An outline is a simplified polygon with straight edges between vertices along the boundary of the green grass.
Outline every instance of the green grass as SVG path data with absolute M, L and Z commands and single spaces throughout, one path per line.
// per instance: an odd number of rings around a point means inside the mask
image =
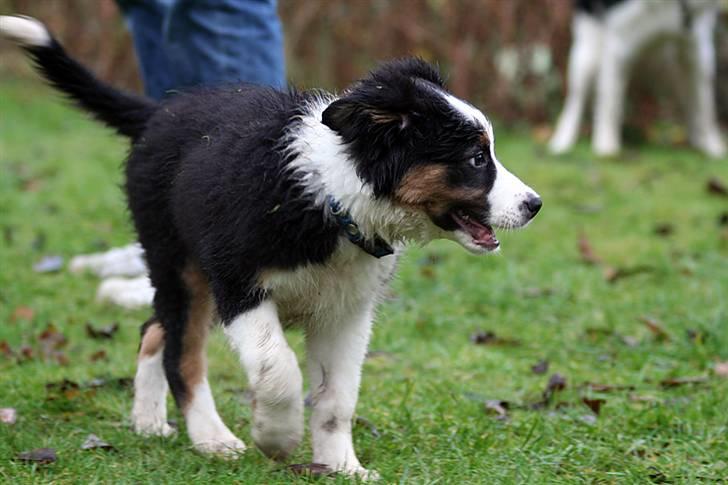
M 408 253 L 392 286 L 392 297 L 380 309 L 371 349 L 382 351 L 366 362 L 358 412 L 377 426 L 379 438 L 363 425 L 355 427 L 355 446 L 364 465 L 378 470 L 387 483 L 643 483 L 651 481 L 694 483 L 728 478 L 728 380 L 714 375 L 713 365 L 728 358 L 728 229 L 718 224 L 720 214 L 728 211 L 728 199 L 706 193 L 705 184 L 710 175 L 728 182 L 728 160 L 710 161 L 684 149 L 649 146 L 615 160 L 594 160 L 583 145 L 572 157 L 553 159 L 522 134 L 499 134 L 499 158 L 541 193 L 546 205 L 536 221 L 525 231 L 500 234 L 504 250 L 495 257 L 474 257 L 450 243 L 437 243 Z M 108 385 L 65 397 L 45 388 L 46 383 L 66 378 L 82 383 L 97 377 L 132 377 L 140 324 L 148 311 L 126 312 L 94 302 L 97 280 L 91 276 L 34 273 L 31 266 L 45 254 L 71 255 L 133 240 L 119 187 L 125 143 L 65 105 L 47 89 L 29 81 L 0 81 L 0 291 L 0 338 L 17 351 L 23 344 L 35 347 L 35 359 L 21 363 L 0 355 L 0 407 L 16 407 L 20 416 L 16 425 L 0 425 L 0 483 L 165 483 L 190 482 L 289 483 L 297 479 L 252 448 L 236 463 L 207 458 L 193 452 L 184 433 L 171 440 L 138 438 L 129 430 L 130 389 Z M 217 334 L 212 343 L 211 380 L 221 414 L 234 432 L 250 444 L 250 408 L 243 402 L 244 378 L 235 358 Z M 485 411 L 482 399 L 504 399 L 516 405 L 536 402 L 553 371 L 567 377 L 568 385 L 546 410 L 512 409 L 504 422 Z M 576 246 L 582 233 L 606 264 L 623 269 L 648 265 L 650 270 L 609 283 L 598 266 L 583 264 Z M 36 338 L 50 322 L 67 336 L 68 365 L 42 361 Z M 56 448 L 59 460 L 51 465 L 29 465 L 13 459 L 18 452 L 41 447 Z M 83 329 L 86 321 L 99 325 L 119 321 L 121 329 L 112 341 L 90 340 Z M 504 339 L 517 339 L 521 345 L 473 345 L 468 336 L 478 329 L 491 330 Z M 79 450 L 87 433 L 94 433 L 116 446 L 116 452 Z M 665 389 L 658 383 L 665 378 L 707 375 L 707 382 Z M 671 338 L 660 342 L 639 319 L 644 314 L 659 319 Z M 607 399 L 595 423 L 583 418 L 591 413 L 581 402 L 583 396 Z M 598 393 L 579 386 L 586 382 L 631 386 L 635 389 Z M 311 446 L 307 441 L 289 462 L 309 462 Z M 545 376 L 531 373 L 530 365 L 547 358 L 551 368 Z M 19 305 L 33 308 L 32 320 L 11 317 Z M 674 232 L 666 238 L 655 234 L 655 225 L 669 222 Z M 301 356 L 301 333 L 292 330 L 288 337 Z M 91 363 L 90 355 L 105 348 L 109 360 Z M 701 339 L 688 339 L 688 329 L 701 333 Z M 321 481 L 347 482 L 341 477 Z

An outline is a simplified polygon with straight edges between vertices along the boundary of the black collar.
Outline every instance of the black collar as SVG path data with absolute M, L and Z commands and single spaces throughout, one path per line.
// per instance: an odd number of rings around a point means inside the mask
M 340 229 L 349 240 L 367 253 L 377 258 L 381 258 L 393 254 L 394 251 L 392 247 L 378 235 L 375 235 L 373 241 L 365 239 L 358 226 L 353 220 L 348 210 L 344 209 L 341 203 L 333 197 L 329 195 L 326 199 L 331 213 Z

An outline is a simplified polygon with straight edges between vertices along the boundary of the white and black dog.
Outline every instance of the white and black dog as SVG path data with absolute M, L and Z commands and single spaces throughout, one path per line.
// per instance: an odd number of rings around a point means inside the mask
M 550 145 L 551 152 L 560 153 L 568 151 L 576 141 L 587 99 L 594 88 L 595 92 L 592 148 L 596 154 L 604 156 L 614 155 L 620 151 L 623 109 L 630 69 L 638 54 L 648 47 L 658 44 L 672 48 L 671 56 L 665 66 L 665 71 L 677 70 L 678 84 L 688 87 L 686 113 L 691 144 L 709 156 L 718 157 L 725 155 L 726 151 L 717 120 L 714 89 L 715 55 L 713 36 L 720 0 L 575 0 L 576 11 L 573 20 L 573 38 L 567 76 L 567 97 Z M 657 82 L 668 82 L 670 75 L 666 76 Z
M 322 91 L 284 92 L 242 84 L 203 89 L 177 95 L 160 103 L 121 92 L 101 82 L 69 56 L 41 23 L 28 17 L 0 17 L 0 33 L 23 46 L 46 79 L 85 110 L 133 141 L 126 165 L 127 199 L 155 288 L 154 315 L 142 328 L 132 419 L 135 431 L 147 435 L 169 435 L 165 399 L 169 387 L 184 416 L 190 440 L 199 451 L 233 456 L 246 447 L 219 418 L 207 380 L 205 342 L 213 321 L 220 321 L 232 347 L 237 351 L 254 394 L 252 434 L 256 445 L 269 456 L 282 459 L 294 449 L 303 436 L 302 376 L 296 357 L 286 341 L 283 328 L 295 324 L 304 327 L 312 405 L 313 460 L 334 470 L 366 477 L 376 476 L 361 467 L 353 449 L 351 425 L 375 307 L 395 268 L 396 256 L 406 242 L 424 243 L 437 238 L 452 239 L 474 253 L 487 253 L 500 249 L 493 228 L 516 228 L 526 225 L 542 207 L 538 195 L 498 163 L 492 126 L 480 111 L 449 93 L 436 69 L 420 59 L 397 60 L 383 64 L 338 97 Z

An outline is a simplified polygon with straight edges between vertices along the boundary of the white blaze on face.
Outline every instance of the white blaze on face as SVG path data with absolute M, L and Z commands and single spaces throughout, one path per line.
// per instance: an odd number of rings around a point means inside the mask
M 532 215 L 526 210 L 525 205 L 527 200 L 539 197 L 537 193 L 505 168 L 498 160 L 495 153 L 495 139 L 492 125 L 482 112 L 468 103 L 449 94 L 444 94 L 445 98 L 452 107 L 468 118 L 484 127 L 490 141 L 490 155 L 496 167 L 496 176 L 494 184 L 487 197 L 490 208 L 489 224 L 499 228 L 516 228 L 524 226 L 530 222 Z

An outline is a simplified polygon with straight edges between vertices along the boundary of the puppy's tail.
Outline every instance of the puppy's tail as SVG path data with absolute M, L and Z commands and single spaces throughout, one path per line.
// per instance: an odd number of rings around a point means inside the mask
M 0 37 L 4 37 L 21 46 L 33 60 L 39 73 L 53 86 L 65 94 L 80 107 L 89 112 L 97 119 L 113 128 L 123 135 L 135 139 L 141 135 L 148 120 L 157 108 L 157 104 L 153 100 L 120 91 L 101 81 L 80 64 L 69 56 L 60 44 L 40 21 L 30 17 L 20 16 L 0 16 Z

